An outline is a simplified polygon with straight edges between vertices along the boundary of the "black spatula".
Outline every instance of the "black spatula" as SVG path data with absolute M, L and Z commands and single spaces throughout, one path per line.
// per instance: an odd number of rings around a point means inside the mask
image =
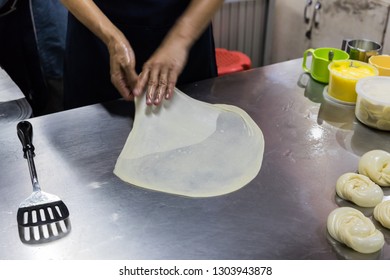
M 44 243 L 58 239 L 66 235 L 70 232 L 70 228 L 69 213 L 68 209 L 62 200 L 56 196 L 42 191 L 39 184 L 33 158 L 35 149 L 32 143 L 33 130 L 31 124 L 27 121 L 18 122 L 17 129 L 17 134 L 23 146 L 24 157 L 27 159 L 34 192 L 20 204 L 17 214 L 17 219 L 20 239 L 23 243 L 34 244 Z

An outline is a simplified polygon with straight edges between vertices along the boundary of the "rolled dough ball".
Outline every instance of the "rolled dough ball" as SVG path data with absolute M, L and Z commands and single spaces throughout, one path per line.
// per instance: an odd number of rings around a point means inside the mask
M 359 174 L 353 173 L 346 173 L 339 177 L 336 183 L 336 192 L 338 196 L 346 200 L 351 201 L 357 205 L 364 207 L 374 207 L 382 201 L 383 197 L 383 191 L 380 186 L 379 186 L 369 179 L 367 176 Z
M 351 207 L 341 207 L 332 211 L 329 215 L 327 221 L 327 228 L 329 233 L 333 238 L 360 253 L 373 253 L 381 250 L 385 243 L 383 234 L 378 230 L 377 230 L 372 222 L 369 218 L 365 217 L 363 213 Z
M 379 222 L 385 227 L 389 229 L 390 229 L 390 200 L 386 200 L 388 201 L 384 201 L 377 205 L 374 209 L 374 218 Z
M 366 153 L 361 157 L 359 161 L 359 165 L 358 169 L 359 173 L 367 176 L 373 181 L 377 184 L 382 187 L 390 187 L 390 153 L 382 150 L 373 150 Z

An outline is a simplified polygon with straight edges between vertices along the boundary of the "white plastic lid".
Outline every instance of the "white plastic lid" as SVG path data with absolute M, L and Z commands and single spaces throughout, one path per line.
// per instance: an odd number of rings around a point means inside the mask
M 386 105 L 390 105 L 390 76 L 372 76 L 359 79 L 356 84 L 356 93 L 360 96 L 366 99 L 382 104 Z

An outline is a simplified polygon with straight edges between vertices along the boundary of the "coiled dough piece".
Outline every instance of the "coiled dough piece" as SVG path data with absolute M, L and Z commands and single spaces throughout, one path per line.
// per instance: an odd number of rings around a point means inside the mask
M 374 218 L 379 222 L 385 227 L 390 229 L 390 200 L 386 201 L 384 201 L 377 205 L 374 209 Z
M 382 201 L 383 197 L 383 191 L 380 186 L 379 186 L 372 181 L 367 176 L 359 174 L 353 173 L 345 173 L 337 179 L 336 187 L 336 191 L 337 195 L 343 199 L 351 201 L 357 205 L 364 207 L 374 207 Z
M 361 157 L 359 161 L 359 165 L 358 169 L 359 173 L 367 176 L 373 181 L 377 184 L 382 187 L 390 187 L 390 153 L 382 150 L 373 150 L 366 153 Z
M 327 221 L 327 228 L 330 235 L 336 240 L 361 253 L 373 253 L 381 250 L 385 243 L 383 234 L 378 230 L 377 230 L 372 222 L 369 218 L 365 217 L 363 213 L 351 207 L 341 207 L 332 211 L 329 215 Z

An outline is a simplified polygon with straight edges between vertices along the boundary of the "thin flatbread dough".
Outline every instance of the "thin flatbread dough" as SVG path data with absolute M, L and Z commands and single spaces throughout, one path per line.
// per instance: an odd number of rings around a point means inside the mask
M 208 197 L 222 195 L 238 190 L 254 179 L 260 170 L 263 158 L 264 146 L 264 138 L 261 130 L 245 111 L 235 106 L 205 103 L 192 98 L 175 88 L 174 98 L 165 101 L 159 106 L 146 106 L 144 97 L 135 99 L 136 111 L 133 127 L 115 165 L 114 172 L 119 178 L 133 185 L 162 192 L 192 197 Z

